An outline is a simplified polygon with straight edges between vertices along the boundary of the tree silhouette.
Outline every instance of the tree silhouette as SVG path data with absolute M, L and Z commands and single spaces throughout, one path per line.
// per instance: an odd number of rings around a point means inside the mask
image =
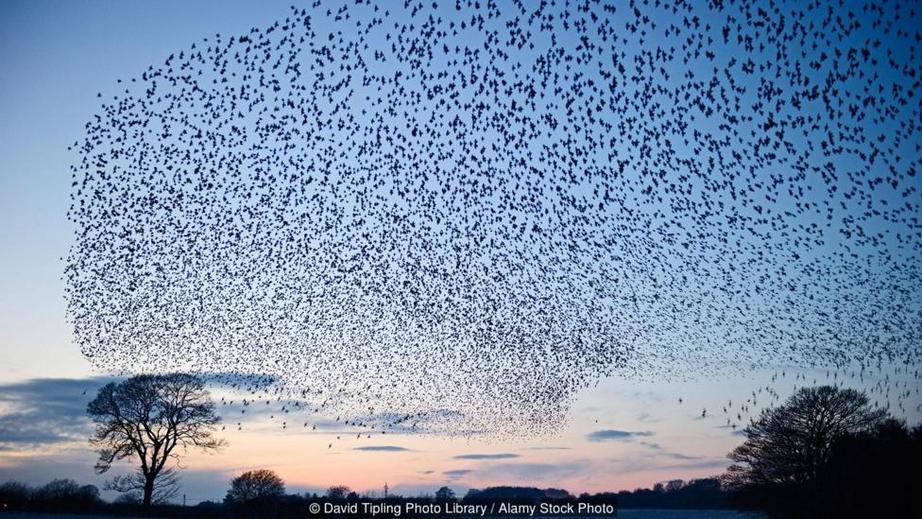
M 922 517 L 922 502 L 918 498 L 922 490 L 917 471 L 922 461 L 922 436 L 919 425 L 910 430 L 903 421 L 892 418 L 884 421 L 872 430 L 841 438 L 834 443 L 830 459 L 813 490 L 818 502 L 816 508 L 823 510 L 831 517 Z
M 0 509 L 6 511 L 8 510 L 12 511 L 24 509 L 28 504 L 30 499 L 31 489 L 23 483 L 16 481 L 11 481 L 0 484 Z
M 284 481 L 272 470 L 261 469 L 245 472 L 231 481 L 231 487 L 225 498 L 225 503 L 235 505 L 272 500 L 283 496 L 285 492 Z
M 49 511 L 81 511 L 90 510 L 101 502 L 98 488 L 92 485 L 80 485 L 72 479 L 55 479 L 36 490 L 31 499 L 41 503 L 43 509 Z
M 853 516 L 854 509 L 845 511 L 844 515 L 835 513 L 846 494 L 862 503 L 874 502 L 879 506 L 902 499 L 893 492 L 879 492 L 873 489 L 873 480 L 887 477 L 902 464 L 898 455 L 878 456 L 886 451 L 879 450 L 875 455 L 883 464 L 861 463 L 856 456 L 847 454 L 846 447 L 861 439 L 863 446 L 880 446 L 882 433 L 892 421 L 886 411 L 869 405 L 867 397 L 858 391 L 828 386 L 801 389 L 779 407 L 766 410 L 744 430 L 747 440 L 728 455 L 737 463 L 728 469 L 725 482 L 736 491 L 736 499 L 739 504 L 765 509 L 771 517 L 801 518 Z M 836 473 L 847 474 L 852 481 L 847 484 L 835 477 Z
M 456 496 L 454 491 L 450 488 L 446 486 L 443 486 L 436 491 L 435 496 L 435 501 L 443 503 L 454 501 L 456 500 Z
M 104 489 L 122 493 L 123 503 L 143 503 L 145 486 L 147 482 L 147 478 L 141 469 L 137 469 L 134 473 L 116 476 L 104 484 Z M 178 475 L 173 467 L 166 467 L 154 479 L 150 500 L 150 504 L 165 504 L 180 492 Z
M 98 449 L 99 458 L 95 467 L 97 473 L 102 474 L 109 470 L 113 463 L 125 459 L 136 459 L 140 464 L 136 474 L 114 478 L 107 487 L 122 492 L 140 491 L 144 507 L 148 509 L 153 502 L 168 499 L 171 488 L 175 493 L 176 475 L 172 468 L 167 466 L 168 461 L 177 459 L 191 448 L 212 451 L 224 445 L 224 441 L 214 437 L 213 432 L 220 419 L 201 378 L 188 374 L 167 374 L 163 375 L 139 375 L 118 383 L 109 383 L 100 389 L 95 399 L 88 404 L 87 413 L 96 425 L 91 444 Z
M 351 493 L 351 489 L 347 486 L 340 485 L 336 486 L 332 486 L 327 489 L 326 496 L 329 500 L 334 501 L 340 501 L 346 499 L 347 494 Z
M 86 513 L 97 509 L 103 505 L 98 488 L 93 485 L 81 485 L 72 479 L 61 478 L 53 480 L 39 488 L 33 489 L 23 483 L 12 481 L 0 485 L 0 512 L 17 511 L 71 512 Z
M 811 388 L 802 388 L 779 407 L 766 409 L 744 430 L 747 440 L 728 455 L 736 464 L 728 468 L 728 482 L 736 486 L 761 486 L 803 484 L 814 480 L 827 461 L 834 441 L 847 435 L 867 431 L 877 426 L 888 416 L 885 410 L 872 408 L 864 394 L 854 390 L 825 386 Z

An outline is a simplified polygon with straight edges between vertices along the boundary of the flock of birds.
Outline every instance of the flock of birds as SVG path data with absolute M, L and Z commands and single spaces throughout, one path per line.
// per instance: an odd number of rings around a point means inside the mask
M 339 418 L 360 435 L 415 428 L 452 433 L 549 433 L 565 422 L 576 393 L 606 376 L 654 379 L 710 376 L 773 366 L 827 367 L 836 370 L 916 365 L 922 352 L 922 194 L 920 186 L 922 26 L 917 3 L 645 0 L 437 1 L 356 2 L 315 2 L 262 29 L 205 38 L 117 85 L 75 144 L 70 218 L 77 232 L 65 266 L 66 298 L 76 341 L 96 367 L 115 372 L 184 370 L 204 373 L 249 395 L 240 410 L 273 403 L 286 428 L 302 425 L 290 413 Z

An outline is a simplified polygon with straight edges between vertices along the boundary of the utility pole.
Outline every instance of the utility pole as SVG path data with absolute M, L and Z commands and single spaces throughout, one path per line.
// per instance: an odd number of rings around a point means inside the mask
M 183 494 L 183 505 L 181 506 L 186 507 L 186 494 Z
M 386 500 L 388 497 L 388 492 L 389 488 L 387 482 L 385 482 L 384 489 L 384 499 Z

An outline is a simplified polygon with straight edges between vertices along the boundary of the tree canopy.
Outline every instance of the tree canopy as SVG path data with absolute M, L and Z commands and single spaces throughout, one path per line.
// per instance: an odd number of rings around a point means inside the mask
M 339 500 L 344 500 L 351 491 L 351 490 L 348 486 L 340 485 L 335 485 L 337 486 L 332 486 L 327 489 L 326 494 L 327 498 L 334 501 Z
M 435 500 L 438 502 L 447 502 L 456 500 L 456 496 L 454 491 L 450 488 L 446 486 L 443 486 L 436 491 L 435 496 Z
M 225 498 L 225 504 L 244 504 L 267 500 L 284 496 L 285 488 L 283 480 L 272 470 L 260 469 L 246 472 L 234 478 Z
M 214 430 L 220 419 L 201 378 L 190 374 L 175 373 L 159 375 L 138 375 L 117 383 L 110 383 L 102 387 L 93 401 L 88 404 L 87 413 L 95 424 L 95 431 L 89 442 L 98 450 L 99 457 L 94 469 L 101 474 L 107 472 L 115 462 L 126 459 L 135 459 L 139 464 L 137 472 L 131 475 L 115 477 L 107 487 L 122 492 L 141 492 L 144 507 L 148 507 L 154 502 L 167 500 L 176 490 L 176 475 L 169 462 L 178 460 L 182 454 L 191 449 L 213 451 L 224 445 L 224 441 L 214 436 Z
M 827 461 L 834 441 L 844 436 L 871 430 L 888 417 L 885 410 L 871 407 L 866 396 L 858 391 L 827 386 L 800 389 L 779 407 L 765 409 L 757 419 L 744 429 L 747 440 L 728 455 L 736 464 L 730 467 L 727 480 L 736 485 L 800 484 L 814 480 Z

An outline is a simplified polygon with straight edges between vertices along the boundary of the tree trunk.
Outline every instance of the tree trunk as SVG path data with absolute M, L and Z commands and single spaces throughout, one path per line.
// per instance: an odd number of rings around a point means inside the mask
M 152 503 L 152 497 L 154 489 L 154 481 L 155 477 L 151 475 L 147 475 L 145 479 L 145 483 L 143 491 L 143 507 L 146 511 L 150 510 Z

